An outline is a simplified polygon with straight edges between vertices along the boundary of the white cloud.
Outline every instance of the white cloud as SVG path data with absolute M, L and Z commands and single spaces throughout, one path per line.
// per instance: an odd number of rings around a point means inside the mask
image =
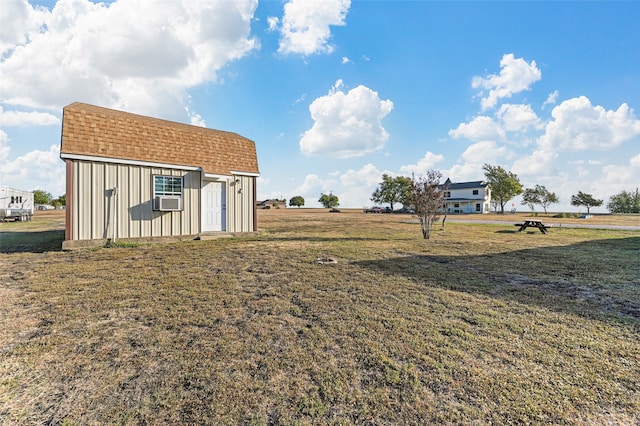
M 459 163 L 454 165 L 447 170 L 443 170 L 443 178 L 448 177 L 455 182 L 482 180 L 483 176 L 482 165 L 486 163 L 493 164 L 501 164 L 506 160 L 513 158 L 513 153 L 507 147 L 498 145 L 495 141 L 481 141 L 468 146 L 466 150 L 461 154 Z
M 351 4 L 350 0 L 324 0 L 320 1 L 296 0 L 290 0 L 284 7 L 284 14 L 282 20 L 280 46 L 278 50 L 280 53 L 310 55 L 316 53 L 331 53 L 335 48 L 328 43 L 331 37 L 330 26 L 345 25 L 345 19 Z
M 615 147 L 640 136 L 640 120 L 636 119 L 631 108 L 624 102 L 616 111 L 606 110 L 601 106 L 593 106 L 588 98 L 582 96 L 564 101 L 552 110 L 552 120 L 546 124 L 545 134 L 540 137 L 538 142 L 541 147 L 547 150 L 575 151 L 591 149 L 606 149 Z
M 385 173 L 391 175 L 393 174 L 388 171 L 381 171 L 377 169 L 377 167 L 370 163 L 368 163 L 359 170 L 350 169 L 340 176 L 340 180 L 343 186 L 347 188 L 367 188 L 377 186 L 381 180 L 381 176 Z M 373 192 L 372 188 L 371 192 Z
M 278 17 L 269 17 L 267 18 L 268 26 L 268 31 L 273 31 L 277 30 L 278 26 L 280 21 Z
M 506 136 L 504 130 L 491 117 L 485 116 L 478 116 L 468 123 L 460 123 L 458 127 L 449 131 L 448 134 L 455 139 L 464 138 L 476 141 L 483 140 L 489 140 L 502 139 Z
M 501 70 L 499 75 L 489 75 L 485 78 L 477 76 L 472 79 L 472 88 L 479 88 L 488 89 L 489 93 L 485 96 L 481 93 L 482 97 L 481 104 L 483 110 L 495 107 L 501 99 L 510 97 L 514 94 L 529 89 L 533 83 L 541 79 L 541 71 L 538 69 L 535 60 L 528 63 L 523 58 L 515 58 L 514 54 L 504 54 L 500 62 Z
M 343 58 L 342 56 L 342 64 L 346 64 L 352 62 L 348 57 L 344 56 Z
M 630 182 L 634 182 L 634 175 L 636 171 L 630 166 L 614 165 L 607 165 L 602 167 L 602 172 L 604 177 L 603 181 L 609 184 L 627 184 Z
M 462 153 L 461 157 L 465 162 L 478 164 L 491 163 L 498 161 L 498 160 L 510 158 L 512 154 L 506 147 L 500 146 L 494 141 L 482 141 L 471 145 Z
M 631 191 L 636 189 L 640 180 L 640 171 L 636 168 L 630 166 L 618 165 L 607 165 L 602 167 L 599 179 L 594 180 L 592 184 L 586 189 L 581 190 L 594 194 L 595 198 L 602 198 L 605 206 L 609 197 L 622 191 Z
M 558 96 L 559 96 L 559 92 L 560 91 L 556 90 L 555 91 L 549 94 L 547 98 L 543 103 L 542 105 L 542 109 L 543 109 L 548 105 L 556 104 Z
M 497 117 L 502 121 L 504 129 L 507 131 L 516 132 L 534 128 L 539 125 L 540 120 L 533 110 L 530 105 L 518 104 L 503 104 L 496 113 Z
M 461 163 L 453 166 L 447 170 L 442 170 L 443 176 L 443 180 L 446 180 L 448 177 L 453 182 L 460 182 L 481 180 L 485 179 L 480 165 L 473 163 Z
M 341 205 L 354 207 L 367 206 L 371 205 L 370 197 L 382 180 L 382 175 L 386 174 L 393 176 L 394 174 L 388 170 L 380 171 L 377 167 L 370 163 L 368 163 L 358 170 L 349 169 L 340 176 L 341 187 L 338 195 Z
M 49 113 L 39 112 L 5 111 L 0 105 L 0 125 L 5 126 L 26 126 L 35 125 L 39 126 L 54 125 L 60 124 L 60 119 Z
M 184 102 L 186 90 L 204 82 L 215 81 L 217 72 L 230 62 L 242 57 L 259 45 L 250 35 L 251 18 L 257 6 L 257 0 L 226 2 L 203 2 L 196 0 L 177 2 L 130 1 L 118 0 L 107 5 L 86 0 L 59 0 L 51 10 L 28 11 L 39 19 L 27 18 L 27 22 L 12 30 L 12 36 L 6 38 L 3 24 L 3 42 L 23 43 L 19 48 L 5 50 L 0 64 L 2 103 L 25 107 L 58 110 L 64 105 L 76 100 L 168 118 L 184 119 Z M 3 21 L 24 20 L 24 7 L 5 8 L 3 2 Z M 22 39 L 17 35 L 26 31 Z
M 427 150 L 424 157 L 417 162 L 416 164 L 404 165 L 400 167 L 400 172 L 403 174 L 408 176 L 412 174 L 419 175 L 426 174 L 427 171 L 434 168 L 436 164 L 444 160 L 444 156 L 439 154 L 435 154 Z
M 13 161 L 8 161 L 9 148 L 5 145 L 7 137 L 0 134 L 0 182 L 6 185 L 25 190 L 41 189 L 45 189 L 41 187 L 42 182 L 46 182 L 48 186 L 46 190 L 52 192 L 52 195 L 57 196 L 65 193 L 65 168 L 64 163 L 59 159 L 60 149 L 59 145 L 51 145 L 49 151 L 35 150 L 17 158 Z
M 540 175 L 544 176 L 554 173 L 554 163 L 558 156 L 556 152 L 543 149 L 537 149 L 530 154 L 519 158 L 514 163 L 511 170 L 518 175 L 527 176 Z
M 315 196 L 319 198 L 321 193 L 325 193 L 331 191 L 331 186 L 336 182 L 333 180 L 328 180 L 328 181 L 321 179 L 318 175 L 314 174 L 310 174 L 305 176 L 303 183 L 295 188 L 292 195 L 302 195 L 306 198 Z
M 0 28 L 3 28 L 0 32 L 0 57 L 8 51 L 20 45 L 27 43 L 30 33 L 37 31 L 40 26 L 45 22 L 46 12 L 43 8 L 37 7 L 35 8 L 29 4 L 27 0 L 4 0 L 0 9 Z
M 635 167 L 640 168 L 640 154 L 637 155 L 631 158 L 629 164 L 633 167 Z
M 9 157 L 10 151 L 11 150 L 8 144 L 9 139 L 7 134 L 0 128 L 0 164 L 4 165 L 6 161 Z M 4 182 L 4 180 L 0 178 L 0 182 Z M 0 175 L 2 174 L 0 171 Z
M 342 83 L 340 79 L 328 94 L 313 101 L 309 108 L 314 123 L 312 127 L 303 134 L 300 143 L 300 149 L 304 154 L 313 155 L 321 155 L 337 158 L 346 158 L 360 156 L 382 149 L 388 140 L 388 134 L 382 126 L 382 120 L 393 108 L 393 103 L 389 100 L 380 100 L 378 93 L 362 85 L 355 88 L 346 93 L 341 90 Z

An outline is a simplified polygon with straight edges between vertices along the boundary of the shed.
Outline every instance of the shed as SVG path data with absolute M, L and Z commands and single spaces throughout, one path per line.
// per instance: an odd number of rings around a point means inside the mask
M 253 232 L 257 231 L 256 196 L 256 180 L 259 174 L 255 143 L 251 140 L 234 133 L 184 124 L 77 102 L 64 107 L 60 157 L 66 164 L 66 236 L 63 248 L 81 247 L 104 243 L 111 239 L 145 239 L 156 238 L 177 239 L 194 238 L 211 235 Z

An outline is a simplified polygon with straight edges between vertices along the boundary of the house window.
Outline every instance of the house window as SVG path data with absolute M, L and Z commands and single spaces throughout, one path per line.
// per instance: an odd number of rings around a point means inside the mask
M 473 190 L 473 195 L 478 195 L 479 191 L 476 189 L 477 190 Z
M 153 200 L 154 210 L 167 211 L 182 210 L 183 180 L 182 176 L 174 176 L 154 175 Z
M 475 206 L 475 208 L 476 212 L 480 212 L 481 210 L 481 204 L 479 203 L 478 202 Z
M 445 198 L 450 198 L 451 194 L 450 191 L 446 191 L 445 194 Z
M 459 208 L 459 203 L 454 203 L 454 208 Z

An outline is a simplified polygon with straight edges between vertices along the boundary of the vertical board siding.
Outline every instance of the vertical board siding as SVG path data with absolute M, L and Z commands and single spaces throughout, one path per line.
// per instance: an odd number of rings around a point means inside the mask
M 245 176 L 236 176 L 227 184 L 227 211 L 228 217 L 227 230 L 230 232 L 253 232 L 253 215 L 255 199 L 254 192 L 253 177 Z
M 117 187 L 117 210 L 115 214 L 116 238 L 162 237 L 198 234 L 200 225 L 199 219 L 200 203 L 200 172 L 171 169 L 154 168 L 142 166 L 82 161 L 78 161 L 74 170 L 74 199 L 78 201 L 73 206 L 73 239 L 82 240 L 113 238 L 114 206 L 113 189 Z M 184 187 L 183 196 L 183 211 L 167 212 L 153 211 L 153 181 L 151 177 L 155 174 L 183 176 Z

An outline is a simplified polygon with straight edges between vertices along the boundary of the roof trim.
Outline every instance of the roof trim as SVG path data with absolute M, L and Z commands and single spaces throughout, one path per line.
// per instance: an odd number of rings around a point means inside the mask
M 202 167 L 196 167 L 172 164 L 143 161 L 111 158 L 107 157 L 93 156 L 77 154 L 71 154 L 61 153 L 59 158 L 66 159 L 99 162 L 142 166 L 164 168 L 185 170 L 194 171 L 201 171 Z
M 209 180 L 218 180 L 227 179 L 227 180 L 233 176 L 217 174 L 205 173 L 204 173 L 203 176 L 204 179 Z
M 239 175 L 253 177 L 259 177 L 260 175 L 259 173 L 240 171 L 236 171 L 232 170 L 230 171 L 232 175 Z

